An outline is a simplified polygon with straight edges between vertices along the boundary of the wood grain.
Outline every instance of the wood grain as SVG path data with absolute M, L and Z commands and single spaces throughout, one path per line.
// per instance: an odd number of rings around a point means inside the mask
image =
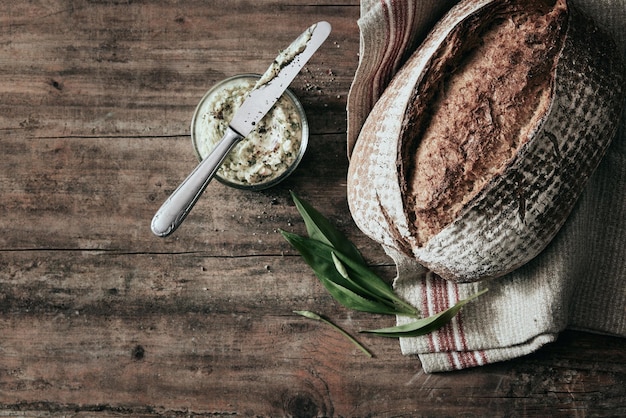
M 389 281 L 395 275 L 389 258 L 355 228 L 348 212 L 345 193 L 346 157 L 346 97 L 358 60 L 358 1 L 204 1 L 35 0 L 0 2 L 0 144 L 3 154 L 0 166 L 0 416 L 365 416 L 610 416 L 626 414 L 626 356 L 621 339 L 569 331 L 538 353 L 510 362 L 454 373 L 424 375 L 417 358 L 401 356 L 397 341 L 358 336 L 376 356 L 371 360 L 327 326 L 292 314 L 294 309 L 310 309 L 324 314 L 349 331 L 393 324 L 394 319 L 345 311 L 331 299 L 301 259 L 280 236 L 279 230 L 305 231 L 288 194 L 292 189 L 323 212 L 362 249 L 368 261 Z M 263 71 L 276 54 L 309 24 L 322 18 L 334 25 L 331 37 L 291 86 L 302 100 L 311 125 L 310 147 L 298 171 L 279 187 L 263 192 L 243 192 L 212 183 L 180 229 L 166 240 L 150 234 L 149 221 L 160 204 L 196 164 L 189 140 L 189 122 L 196 104 L 210 85 L 232 74 Z

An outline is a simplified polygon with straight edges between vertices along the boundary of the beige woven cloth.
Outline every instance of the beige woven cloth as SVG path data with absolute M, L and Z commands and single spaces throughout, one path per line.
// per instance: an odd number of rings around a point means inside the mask
M 407 355 L 418 355 L 426 373 L 468 368 L 523 356 L 556 339 L 559 333 L 567 328 L 626 337 L 626 124 L 623 117 L 618 134 L 562 230 L 544 252 L 525 266 L 504 277 L 486 282 L 459 285 L 443 280 L 402 255 L 387 251 L 398 267 L 395 289 L 426 315 L 432 315 L 485 287 L 490 291 L 468 306 L 449 324 L 440 330 L 423 337 L 400 339 L 401 351 Z M 352 150 L 360 129 L 369 112 L 391 78 L 433 25 L 457 1 L 445 0 L 362 0 L 360 20 L 360 59 L 348 100 L 348 154 Z M 574 3 L 596 20 L 600 27 L 610 31 L 626 57 L 626 0 L 579 0 Z

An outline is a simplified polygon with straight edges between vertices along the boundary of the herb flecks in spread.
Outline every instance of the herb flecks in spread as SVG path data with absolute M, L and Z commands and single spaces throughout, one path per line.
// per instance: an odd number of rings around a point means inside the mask
M 276 77 L 281 70 L 290 63 L 301 53 L 305 50 L 308 43 L 312 36 L 314 30 L 317 25 L 313 25 L 299 36 L 287 49 L 281 51 L 268 69 L 257 82 L 255 88 L 259 87 L 270 82 L 274 78 Z
M 281 175 L 296 161 L 301 146 L 302 136 L 301 120 L 295 104 L 284 94 L 249 135 L 236 145 L 226 158 L 218 171 L 218 176 L 233 183 L 244 185 L 255 185 L 272 181 Z M 231 81 L 215 92 L 202 104 L 195 129 L 197 150 L 201 158 L 207 157 L 223 136 L 235 113 L 255 84 L 255 78 L 239 78 Z

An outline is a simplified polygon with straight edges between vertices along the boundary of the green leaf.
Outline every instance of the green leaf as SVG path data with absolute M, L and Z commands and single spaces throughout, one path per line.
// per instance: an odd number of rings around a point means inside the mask
M 333 262 L 335 266 L 335 267 L 342 277 L 343 277 L 348 280 L 349 280 L 349 275 L 345 267 L 337 257 L 334 251 L 331 254 Z
M 326 288 L 336 300 L 346 307 L 350 309 L 371 313 L 389 315 L 397 315 L 398 313 L 395 307 L 379 301 L 368 299 L 360 295 L 345 287 L 330 280 L 320 277 L 320 279 Z
M 332 260 L 332 253 L 334 249 L 325 243 L 306 237 L 280 230 L 283 237 L 296 249 L 318 277 L 322 276 L 354 291 L 358 293 L 360 290 L 342 276 L 337 270 Z
M 308 318 L 321 321 L 323 319 L 320 315 L 310 311 L 302 310 L 297 310 L 292 312 Z
M 292 197 L 305 223 L 309 237 L 303 237 L 289 232 L 281 231 L 282 236 L 298 251 L 313 270 L 324 286 L 339 303 L 350 309 L 373 313 L 418 317 L 419 311 L 396 295 L 392 287 L 375 274 L 366 264 L 358 249 L 340 232 L 332 226 L 328 220 L 308 204 L 292 193 Z M 419 319 L 410 323 L 393 327 L 363 331 L 362 332 L 388 337 L 409 337 L 423 335 L 439 329 L 453 318 L 465 304 L 485 293 L 486 289 L 458 302 L 452 307 L 431 317 Z M 304 311 L 297 311 L 303 315 L 317 319 Z
M 461 309 L 465 305 L 474 299 L 487 292 L 487 288 L 459 302 L 453 306 L 435 315 L 405 324 L 392 327 L 373 330 L 366 330 L 360 332 L 374 334 L 379 336 L 396 338 L 401 337 L 414 337 L 424 335 L 432 332 L 440 328 L 450 321 Z
M 400 313 L 390 300 L 382 300 L 375 295 L 370 293 L 354 281 L 341 275 L 333 261 L 333 248 L 319 241 L 288 232 L 280 231 L 286 240 L 297 250 L 313 270 L 324 286 L 339 303 L 351 309 L 373 313 L 393 315 Z
M 404 301 L 394 292 L 392 287 L 384 281 L 364 264 L 353 260 L 339 252 L 335 252 L 336 257 L 343 267 L 349 277 L 353 277 L 355 282 L 364 288 L 370 293 L 376 295 L 377 298 L 392 301 L 398 310 L 397 314 L 404 314 L 408 316 L 418 316 L 419 312 L 417 309 Z
M 292 197 L 297 208 L 304 220 L 310 238 L 334 248 L 343 262 L 351 265 L 350 272 L 340 270 L 344 267 L 337 264 L 333 255 L 333 262 L 348 283 L 341 281 L 337 282 L 354 291 L 362 296 L 399 307 L 397 314 L 405 314 L 411 316 L 417 316 L 418 310 L 397 297 L 392 288 L 369 269 L 357 248 L 321 214 L 309 204 L 300 198 L 292 192 Z M 315 266 L 311 265 L 316 270 Z
M 320 315 L 310 311 L 292 311 L 295 313 L 301 315 L 310 319 L 317 320 L 327 324 L 340 333 L 345 337 L 370 358 L 374 356 L 366 348 L 353 337 L 345 331 L 340 327 L 324 317 Z
M 384 293 L 378 292 L 374 289 L 365 281 L 361 280 L 361 278 L 353 278 L 338 257 L 336 251 L 331 249 L 331 259 L 335 268 L 344 280 L 348 283 L 350 288 L 355 290 L 360 295 L 366 298 L 379 301 L 390 306 L 395 306 L 393 297 L 390 298 L 386 297 Z M 383 282 L 383 286 L 387 286 L 387 284 Z M 376 280 L 380 280 L 377 276 Z
M 335 299 L 343 305 L 352 309 L 373 313 L 392 315 L 398 315 L 417 316 L 417 310 L 399 299 L 393 292 L 386 292 L 382 294 L 375 289 L 388 285 L 375 275 L 365 280 L 356 276 L 350 276 L 345 269 L 339 263 L 336 250 L 322 242 L 283 231 L 281 231 L 284 237 L 296 248 L 307 263 L 313 270 L 322 283 Z M 380 282 L 372 286 L 371 280 L 376 280 Z
M 365 262 L 361 254 L 351 241 L 346 238 L 345 235 L 335 228 L 329 221 L 307 202 L 299 198 L 295 193 L 290 192 L 297 209 L 304 220 L 307 231 L 310 238 L 323 242 L 352 258 L 361 262 Z

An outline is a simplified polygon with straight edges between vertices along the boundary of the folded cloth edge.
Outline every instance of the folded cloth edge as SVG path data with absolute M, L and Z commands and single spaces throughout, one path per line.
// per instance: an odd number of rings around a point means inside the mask
M 360 29 L 359 63 L 355 72 L 354 80 L 349 91 L 347 101 L 347 153 L 349 157 L 356 142 L 362 125 L 376 102 L 393 76 L 415 48 L 424 38 L 434 24 L 457 0 L 424 0 L 419 2 L 386 0 L 362 0 L 360 10 L 361 15 L 357 23 Z M 389 48 L 376 48 L 381 44 L 389 45 Z
M 450 322 L 440 329 L 421 337 L 400 338 L 401 352 L 406 355 L 418 354 L 425 372 L 436 372 L 462 369 L 515 358 L 532 352 L 544 345 L 555 340 L 559 332 L 566 328 L 568 316 L 567 301 L 572 289 L 563 281 L 550 282 L 552 278 L 548 273 L 554 263 L 559 263 L 559 254 L 567 240 L 561 239 L 549 248 L 545 255 L 504 279 L 462 284 L 444 280 L 393 249 L 385 248 L 386 253 L 393 259 L 397 267 L 397 275 L 394 282 L 394 288 L 398 294 L 416 306 L 424 317 L 433 315 L 486 288 L 488 292 L 464 307 Z M 412 319 L 398 316 L 397 325 L 408 323 Z
M 500 349 L 491 349 L 468 351 L 449 351 L 443 352 L 421 353 L 417 353 L 425 373 L 433 373 L 465 369 L 517 358 L 534 352 L 545 345 L 556 340 L 558 334 L 548 333 L 538 335 L 521 344 L 509 346 L 506 350 Z M 401 341 L 401 349 L 403 354 L 408 355 L 413 354 L 412 346 L 406 341 Z

